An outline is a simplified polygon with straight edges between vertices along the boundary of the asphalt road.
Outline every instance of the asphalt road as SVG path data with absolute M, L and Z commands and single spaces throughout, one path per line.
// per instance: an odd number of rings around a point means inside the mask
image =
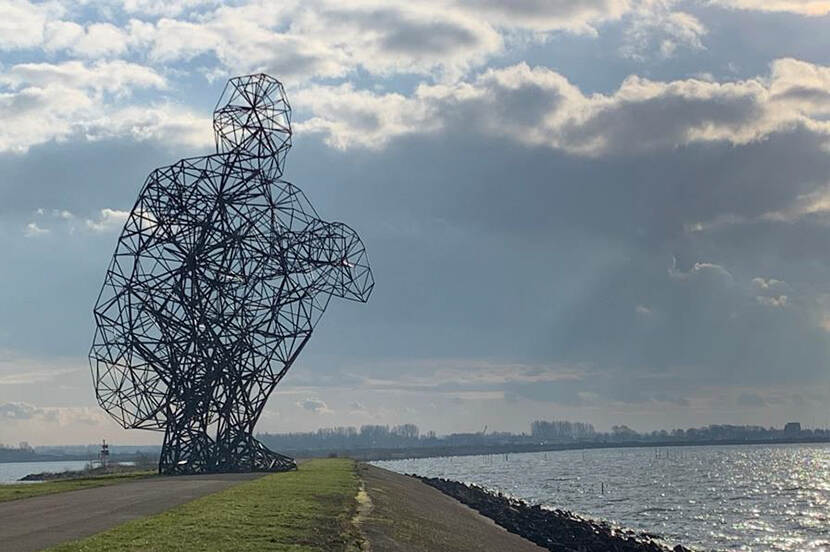
M 63 542 L 89 536 L 134 519 L 158 513 L 196 498 L 222 490 L 244 481 L 259 477 L 264 474 L 213 474 L 205 475 L 154 478 L 102 487 L 80 490 L 0 503 L 0 551 L 5 552 L 25 552 L 41 550 Z

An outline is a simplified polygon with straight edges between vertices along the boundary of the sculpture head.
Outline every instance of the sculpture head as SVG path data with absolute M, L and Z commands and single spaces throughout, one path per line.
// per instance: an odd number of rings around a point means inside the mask
M 255 74 L 230 79 L 227 84 L 214 111 L 213 122 L 217 153 L 239 153 L 259 158 L 274 158 L 276 162 L 277 177 L 283 173 L 285 155 L 291 146 L 290 106 L 286 97 L 283 85 L 277 80 L 265 74 Z

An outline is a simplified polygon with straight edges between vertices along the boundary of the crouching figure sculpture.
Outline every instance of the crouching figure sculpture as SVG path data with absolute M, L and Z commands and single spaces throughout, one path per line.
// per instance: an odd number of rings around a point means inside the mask
M 264 73 L 230 79 L 213 115 L 217 153 L 183 160 L 150 173 L 125 224 L 94 309 L 96 329 L 89 357 L 98 403 L 124 427 L 165 431 L 159 471 L 168 474 L 251 471 L 279 471 L 297 468 L 293 459 L 271 451 L 252 436 L 267 399 L 302 350 L 332 296 L 367 302 L 374 284 L 362 242 L 348 225 L 322 221 L 299 188 L 281 179 L 287 152 L 291 145 L 290 109 L 282 84 Z

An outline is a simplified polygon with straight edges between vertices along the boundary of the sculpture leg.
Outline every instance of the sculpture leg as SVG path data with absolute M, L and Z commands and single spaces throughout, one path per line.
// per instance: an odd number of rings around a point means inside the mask
M 159 464 L 159 473 L 170 475 L 185 474 L 239 472 L 278 472 L 298 469 L 292 458 L 273 452 L 253 437 L 250 431 L 240 430 L 233 428 L 211 432 L 197 424 L 169 423 L 166 431 Z

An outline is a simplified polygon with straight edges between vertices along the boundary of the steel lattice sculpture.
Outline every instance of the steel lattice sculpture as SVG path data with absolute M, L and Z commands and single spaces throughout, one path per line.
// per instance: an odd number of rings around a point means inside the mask
M 254 427 L 268 398 L 308 341 L 331 296 L 366 302 L 374 285 L 361 240 L 346 224 L 323 222 L 297 187 L 281 179 L 286 155 L 291 145 L 290 108 L 281 83 L 265 74 L 230 79 L 213 115 L 217 153 L 185 160 L 154 170 L 146 181 L 122 231 L 94 310 L 96 330 L 89 358 L 99 404 L 124 427 L 165 431 L 159 469 L 163 474 L 233 471 L 278 471 L 296 468 L 292 459 L 269 450 L 253 437 Z

